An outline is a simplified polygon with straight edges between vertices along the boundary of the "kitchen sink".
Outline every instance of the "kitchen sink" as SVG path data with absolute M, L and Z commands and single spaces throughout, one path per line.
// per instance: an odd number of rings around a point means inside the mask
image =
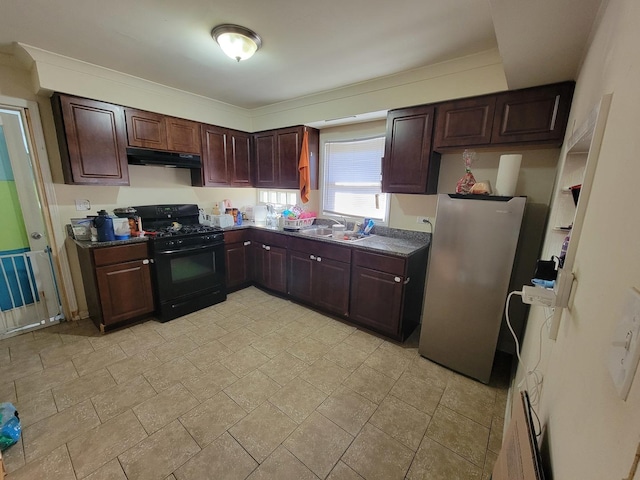
M 314 228 L 304 229 L 299 232 L 302 234 L 312 236 L 316 236 L 327 237 L 332 235 L 332 230 L 331 228 L 321 227 L 316 227 Z
M 347 231 L 342 234 L 337 238 L 332 236 L 332 229 L 329 227 L 316 227 L 314 228 L 305 229 L 300 231 L 301 234 L 314 237 L 321 237 L 330 238 L 337 241 L 346 242 L 356 242 L 373 236 L 375 235 L 364 235 L 360 233 L 356 232 Z

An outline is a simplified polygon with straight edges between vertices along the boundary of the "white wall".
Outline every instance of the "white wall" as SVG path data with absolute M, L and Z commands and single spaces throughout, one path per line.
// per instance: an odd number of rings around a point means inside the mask
M 563 315 L 557 341 L 543 340 L 541 369 L 544 374 L 542 396 L 538 411 L 545 430 L 544 448 L 556 479 L 619 479 L 627 477 L 640 439 L 640 381 L 637 376 L 626 401 L 618 398 L 606 367 L 610 339 L 619 316 L 623 297 L 629 287 L 640 288 L 640 255 L 638 251 L 640 224 L 637 220 L 639 204 L 635 179 L 638 165 L 640 110 L 640 65 L 637 47 L 640 43 L 640 30 L 636 27 L 640 14 L 640 3 L 636 0 L 610 0 L 594 35 L 579 75 L 569 125 L 579 126 L 604 93 L 614 93 L 584 224 L 576 255 L 574 272 L 577 280 L 572 306 Z M 538 331 L 544 321 L 544 312 L 539 307 L 531 310 L 523 351 L 525 361 L 532 365 L 538 357 Z M 520 367 L 518 378 L 524 373 Z

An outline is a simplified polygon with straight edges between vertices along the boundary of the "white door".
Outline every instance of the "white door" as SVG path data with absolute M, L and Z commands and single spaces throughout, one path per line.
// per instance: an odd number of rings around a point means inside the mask
M 54 272 L 48 238 L 44 223 L 33 169 L 27 125 L 22 110 L 0 106 L 0 222 L 0 309 L 0 338 L 8 336 L 55 322 L 63 318 L 61 303 Z

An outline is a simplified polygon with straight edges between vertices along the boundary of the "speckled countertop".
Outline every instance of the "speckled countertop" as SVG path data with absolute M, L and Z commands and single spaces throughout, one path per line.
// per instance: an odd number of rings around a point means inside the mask
M 272 227 L 259 226 L 246 221 L 244 225 L 225 228 L 224 231 L 229 231 L 243 229 L 255 229 L 272 231 L 284 235 L 347 246 L 352 248 L 376 252 L 380 252 L 402 256 L 408 256 L 429 246 L 431 238 L 429 233 L 395 229 L 379 226 L 374 227 L 374 234 L 366 238 L 356 241 L 344 241 L 322 236 L 311 236 L 301 232 L 291 232 Z M 132 237 L 128 239 L 103 242 L 96 242 L 77 240 L 73 240 L 80 248 L 98 248 L 144 242 L 148 241 L 149 237 Z M 321 223 L 320 225 L 326 226 L 330 223 Z

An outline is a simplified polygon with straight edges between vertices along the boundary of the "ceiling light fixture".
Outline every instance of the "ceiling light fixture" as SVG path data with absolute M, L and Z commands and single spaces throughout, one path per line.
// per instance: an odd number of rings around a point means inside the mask
M 244 27 L 231 24 L 223 24 L 213 28 L 211 34 L 226 55 L 238 61 L 245 60 L 251 57 L 262 45 L 262 40 L 256 33 Z

